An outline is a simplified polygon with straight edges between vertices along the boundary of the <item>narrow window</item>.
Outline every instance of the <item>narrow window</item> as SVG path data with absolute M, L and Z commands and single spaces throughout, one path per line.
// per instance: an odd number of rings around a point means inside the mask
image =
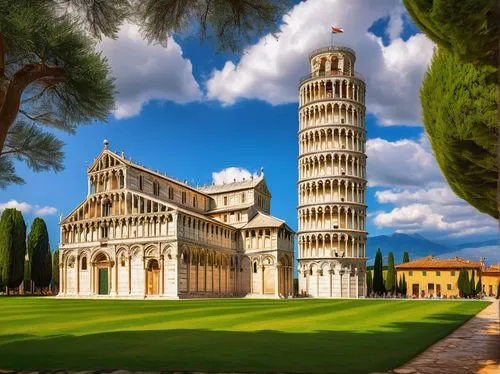
M 168 190 L 168 196 L 170 200 L 173 200 L 174 198 L 174 191 L 173 187 L 170 187 L 169 185 Z
M 245 193 L 243 192 L 241 196 L 241 203 L 244 203 L 245 201 Z
M 125 175 L 121 174 L 120 173 L 119 178 L 120 189 L 123 189 L 124 187 L 124 176 Z
M 81 261 L 81 270 L 87 270 L 87 257 L 83 257 Z
M 440 274 L 441 276 L 440 271 L 436 271 L 436 276 L 440 276 Z
M 193 196 L 193 207 L 197 208 L 196 207 L 198 206 L 197 201 L 197 197 L 195 196 Z
M 224 196 L 223 201 L 224 201 L 224 205 L 228 205 L 226 204 L 228 203 L 227 196 Z
M 427 272 L 426 271 L 422 271 L 422 275 L 425 276 L 427 275 Z
M 139 177 L 139 189 L 142 190 L 143 188 L 143 177 L 141 174 Z
M 187 196 L 185 191 L 183 191 L 182 194 L 182 204 L 185 204 L 186 202 L 186 200 Z
M 257 273 L 257 262 L 254 262 L 253 265 L 253 272 L 256 273 Z

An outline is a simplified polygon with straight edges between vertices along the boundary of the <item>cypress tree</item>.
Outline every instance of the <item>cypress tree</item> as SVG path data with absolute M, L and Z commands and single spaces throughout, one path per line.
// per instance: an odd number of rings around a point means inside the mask
M 404 251 L 403 258 L 403 263 L 406 263 L 410 261 L 409 254 L 407 251 Z
M 373 286 L 373 291 L 378 295 L 383 294 L 385 291 L 384 283 L 383 278 L 383 263 L 382 254 L 380 248 L 377 251 L 375 259 L 374 267 Z
M 7 294 L 10 288 L 18 287 L 24 279 L 24 267 L 26 248 L 26 226 L 21 212 L 13 208 L 5 209 L 0 220 L 0 255 L 2 267 L 0 275 L 2 279 L 2 283 L 7 287 Z
M 463 280 L 464 296 L 466 297 L 470 297 L 471 295 L 470 281 L 469 276 L 469 272 L 465 269 L 463 270 L 464 274 Z
M 475 276 L 475 272 L 476 271 L 472 270 L 472 274 L 470 280 L 470 296 L 475 297 L 476 295 L 476 289 Z
M 385 288 L 388 292 L 393 293 L 395 292 L 396 284 L 396 271 L 394 261 L 394 256 L 392 251 L 388 253 L 388 264 L 385 283 Z
M 51 258 L 48 233 L 46 225 L 43 219 L 36 217 L 32 224 L 30 232 L 28 236 L 28 251 L 30 258 L 31 277 L 36 287 L 47 287 L 49 284 L 51 275 L 47 273 L 48 267 L 48 263 L 51 263 Z
M 477 295 L 481 294 L 482 290 L 482 280 L 480 275 L 479 278 L 479 279 L 476 286 L 476 295 Z
M 54 293 L 57 294 L 59 293 L 59 251 L 58 249 L 53 252 L 52 257 L 52 281 L 54 288 Z
M 367 296 L 368 296 L 372 293 L 373 289 L 373 281 L 372 272 L 371 270 L 367 270 L 366 278 L 367 286 Z
M 402 281 L 402 293 L 406 298 L 407 292 L 407 284 L 405 279 L 405 275 L 403 272 Z
M 462 268 L 459 272 L 458 278 L 457 281 L 457 286 L 459 290 L 460 296 L 463 297 L 464 297 L 464 281 L 463 283 L 464 277 L 464 272 Z

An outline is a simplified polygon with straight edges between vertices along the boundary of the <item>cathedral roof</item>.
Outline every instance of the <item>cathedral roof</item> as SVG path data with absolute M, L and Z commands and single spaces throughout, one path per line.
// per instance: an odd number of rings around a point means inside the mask
M 243 229 L 266 228 L 279 228 L 285 226 L 289 231 L 293 232 L 284 221 L 273 216 L 263 213 L 259 211 L 246 225 L 241 228 Z
M 198 190 L 204 193 L 209 194 L 216 194 L 228 192 L 248 189 L 255 188 L 260 182 L 264 180 L 263 173 L 259 177 L 255 177 L 247 179 L 240 181 L 236 181 L 229 183 L 220 185 L 216 184 L 204 187 L 198 188 Z
M 226 206 L 214 209 L 207 212 L 207 214 L 218 213 L 224 212 L 235 211 L 246 209 L 251 207 L 255 204 L 250 202 L 251 203 L 247 203 L 235 205 Z

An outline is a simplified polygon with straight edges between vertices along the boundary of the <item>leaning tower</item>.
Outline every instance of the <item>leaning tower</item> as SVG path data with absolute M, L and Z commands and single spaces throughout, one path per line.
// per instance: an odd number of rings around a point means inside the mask
M 366 212 L 365 191 L 366 187 L 365 122 L 365 80 L 354 70 L 356 55 L 352 49 L 341 46 L 330 46 L 314 50 L 309 57 L 311 72 L 300 80 L 299 95 L 299 127 L 298 238 L 299 291 L 315 297 L 364 297 L 366 292 L 366 258 L 365 254 L 367 233 L 365 227 Z

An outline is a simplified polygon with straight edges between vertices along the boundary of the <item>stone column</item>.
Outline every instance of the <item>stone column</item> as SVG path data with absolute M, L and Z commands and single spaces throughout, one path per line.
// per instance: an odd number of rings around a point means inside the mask
M 275 267 L 275 297 L 278 297 L 279 299 L 279 290 L 280 282 L 279 278 L 280 276 L 281 264 L 277 263 Z

